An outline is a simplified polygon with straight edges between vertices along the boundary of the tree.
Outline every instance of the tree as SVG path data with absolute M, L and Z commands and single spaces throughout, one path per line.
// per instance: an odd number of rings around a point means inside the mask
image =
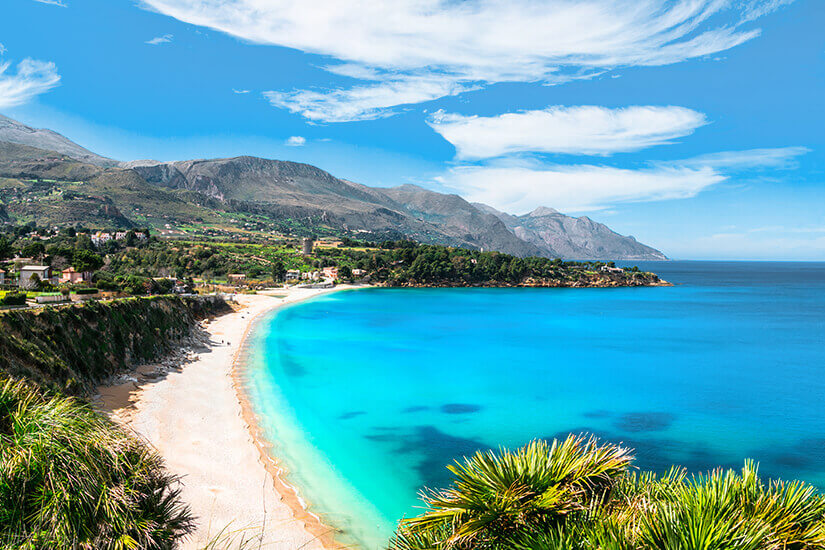
M 0 259 L 6 258 L 11 256 L 13 248 L 12 244 L 7 238 L 0 236 Z
M 75 269 L 80 272 L 91 272 L 99 270 L 104 264 L 102 257 L 95 253 L 88 250 L 76 250 L 73 256 L 72 264 Z
M 282 261 L 278 260 L 275 260 L 272 265 L 272 270 L 271 272 L 273 281 L 279 282 L 282 281 L 286 274 L 286 269 Z

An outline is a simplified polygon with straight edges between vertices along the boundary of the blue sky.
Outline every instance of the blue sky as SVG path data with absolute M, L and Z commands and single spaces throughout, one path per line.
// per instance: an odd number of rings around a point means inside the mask
M 0 112 L 30 125 L 52 128 L 98 153 L 120 159 L 152 158 L 160 160 L 251 155 L 308 162 L 355 182 L 384 186 L 412 183 L 465 196 L 520 215 L 542 204 L 601 221 L 679 259 L 825 259 L 825 5 L 819 0 L 478 0 L 462 2 L 429 0 L 351 3 L 329 0 L 307 3 L 273 0 L 6 0 L 0 12 Z

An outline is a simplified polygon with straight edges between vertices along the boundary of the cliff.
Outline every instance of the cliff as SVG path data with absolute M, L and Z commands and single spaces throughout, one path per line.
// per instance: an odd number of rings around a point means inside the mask
M 15 378 L 25 378 L 50 389 L 77 395 L 88 393 L 97 385 L 112 375 L 141 363 L 158 359 L 190 333 L 198 319 L 228 310 L 228 306 L 221 298 L 158 296 L 146 298 L 132 298 L 106 302 L 89 302 L 85 304 L 29 310 L 12 310 L 0 314 L 0 372 Z

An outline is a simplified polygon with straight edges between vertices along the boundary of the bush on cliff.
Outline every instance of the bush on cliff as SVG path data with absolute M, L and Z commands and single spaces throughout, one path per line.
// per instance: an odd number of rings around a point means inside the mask
M 719 550 L 825 550 L 825 499 L 811 486 L 801 482 L 761 481 L 756 466 L 748 461 L 740 472 L 718 469 L 707 475 L 687 477 L 684 470 L 675 468 L 663 476 L 629 473 L 630 457 L 627 449 L 572 435 L 564 441 L 535 441 L 520 450 L 479 453 L 448 468 L 456 475 L 453 485 L 445 490 L 425 492 L 423 496 L 427 509 L 423 515 L 402 521 L 391 546 L 395 550 Z
M 165 472 L 159 456 L 89 407 L 72 398 L 45 395 L 24 383 L 0 377 L 0 549 L 105 549 L 170 549 L 194 527 L 190 510 L 181 501 L 177 478 Z

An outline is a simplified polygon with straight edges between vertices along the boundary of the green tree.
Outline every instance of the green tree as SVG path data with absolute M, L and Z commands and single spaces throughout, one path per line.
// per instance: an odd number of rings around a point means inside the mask
M 93 272 L 99 270 L 104 264 L 103 258 L 99 255 L 88 250 L 76 250 L 73 255 L 72 262 L 73 267 L 78 271 L 83 272 Z
M 272 265 L 271 273 L 273 281 L 279 282 L 283 280 L 286 274 L 286 268 L 281 260 L 275 260 Z

